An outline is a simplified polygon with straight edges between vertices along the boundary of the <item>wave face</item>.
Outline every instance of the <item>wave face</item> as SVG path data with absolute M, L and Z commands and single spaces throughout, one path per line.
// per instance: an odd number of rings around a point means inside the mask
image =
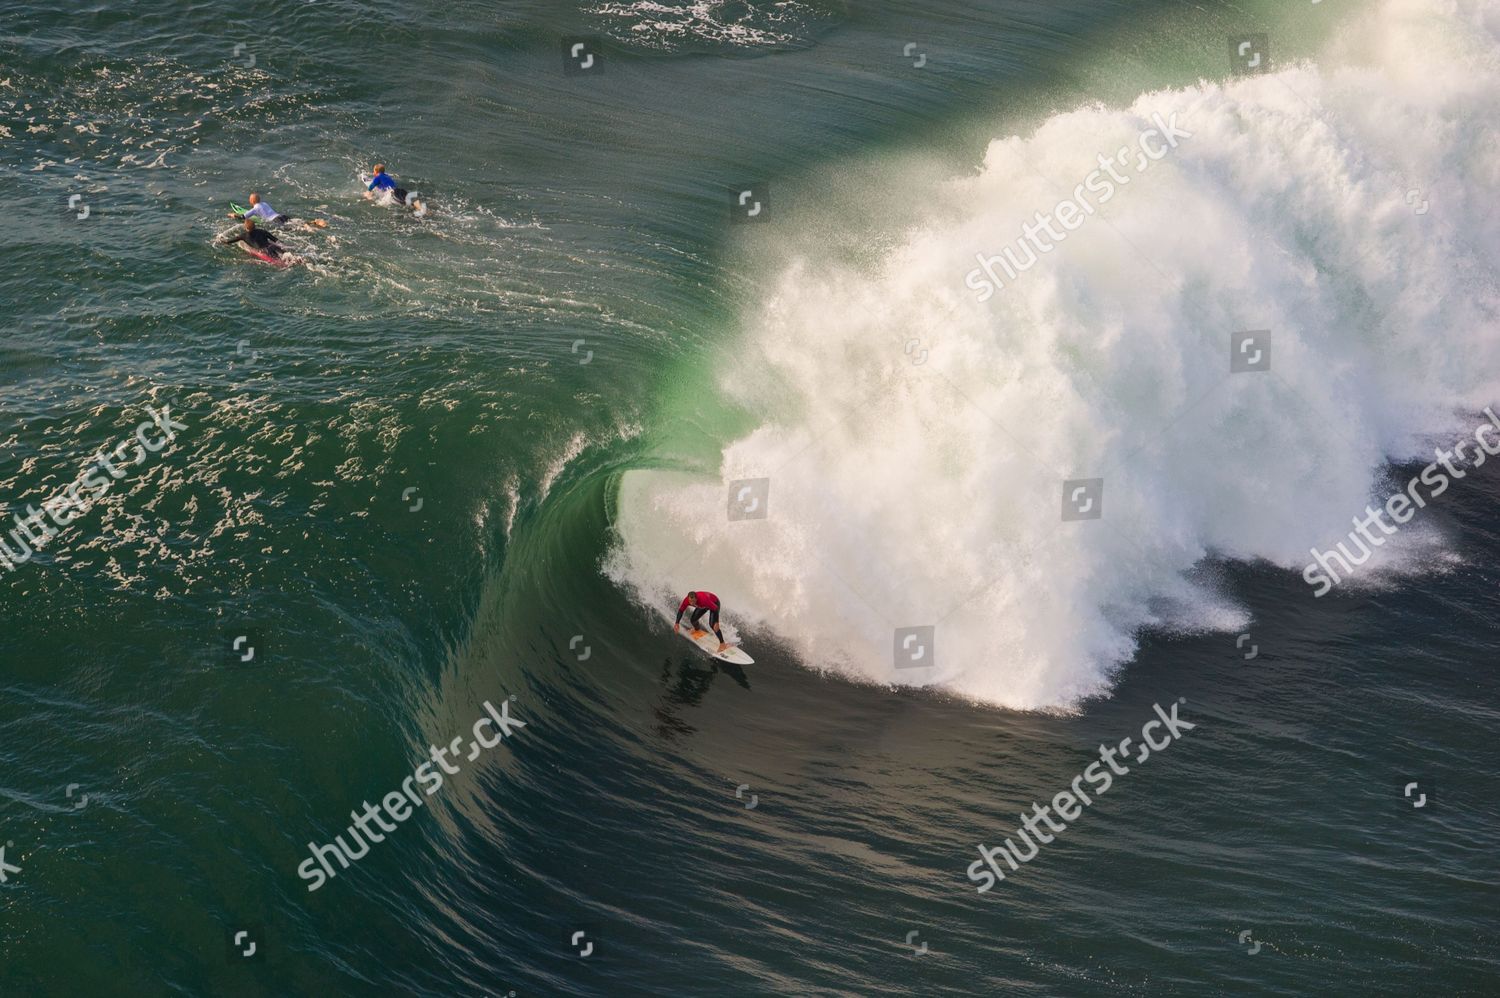
M 1234 629 L 1247 620 L 1201 566 L 1207 558 L 1262 559 L 1300 572 L 1311 547 L 1329 548 L 1371 501 L 1384 501 L 1391 462 L 1430 456 L 1434 438 L 1447 446 L 1474 426 L 1471 413 L 1497 400 L 1496 273 L 1500 218 L 1493 195 L 1500 177 L 1500 4 L 1393 0 L 1359 15 L 1315 62 L 1140 96 L 1128 109 L 1087 106 L 1049 118 L 1029 136 L 993 140 L 976 175 L 918 189 L 920 223 L 886 235 L 879 251 L 783 254 L 768 267 L 769 302 L 747 321 L 743 345 L 721 362 L 723 388 L 761 424 L 723 448 L 720 481 L 635 471 L 621 484 L 613 575 L 656 600 L 665 589 L 715 588 L 730 615 L 769 627 L 808 663 L 878 683 L 937 684 L 966 697 L 1014 708 L 1065 708 L 1108 691 L 1113 673 L 1134 654 L 1142 628 Z M 1067 197 L 1115 150 L 1134 145 L 1158 114 L 1191 134 L 1157 161 L 1119 168 L 1128 181 L 998 292 L 975 293 L 975 260 L 1017 250 L 1023 227 Z M 1230 337 L 1239 330 L 1270 330 L 1270 372 L 1230 373 Z M 726 523 L 729 482 L 769 478 L 768 517 Z M 932 667 L 897 668 L 892 659 L 895 628 L 935 626 Z M 1062 521 L 1064 480 L 1103 478 L 1101 519 Z M 1410 565 L 1423 549 L 1421 519 L 1382 551 L 1387 569 Z

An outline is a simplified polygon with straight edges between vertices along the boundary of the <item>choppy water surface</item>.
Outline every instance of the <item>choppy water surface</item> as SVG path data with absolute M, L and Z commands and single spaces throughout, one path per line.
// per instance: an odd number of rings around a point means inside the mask
M 1363 4 L 635 2 L 376 6 L 320 3 L 7 6 L 1 17 L 0 501 L 13 558 L 12 517 L 65 491 L 165 406 L 182 425 L 169 445 L 124 464 L 74 521 L 0 576 L 0 991 L 6 994 L 735 995 L 1492 994 L 1498 989 L 1495 734 L 1495 465 L 1469 466 L 1326 596 L 1315 596 L 1303 567 L 1481 423 L 1496 401 L 1498 8 L 1491 0 Z M 214 243 L 250 191 L 328 228 L 283 236 L 308 265 L 275 269 Z M 671 609 L 689 587 L 717 591 L 755 666 L 715 665 L 669 633 Z M 312 855 L 394 792 L 413 812 L 309 891 Z M 357 177 L 378 161 L 432 205 L 423 218 L 361 199 Z M 1180 129 L 1160 155 L 1124 157 L 1104 199 L 1101 163 L 1167 119 Z M 1101 481 L 1102 518 L 1059 517 L 1067 480 Z M 1005 843 L 1036 856 L 980 891 L 981 851 Z M 1043 252 L 1024 233 L 1070 197 L 1088 203 Z M 1053 835 L 1032 809 L 1080 788 L 1091 798 Z M 739 482 L 765 481 L 768 516 L 728 518 Z M 1270 368 L 1231 373 L 1231 335 L 1249 330 Z M 1140 756 L 1157 708 L 1196 726 Z M 497 745 L 475 744 L 476 722 L 500 710 L 524 723 Z M 898 658 L 908 628 L 933 642 L 928 666 Z M 1240 38 L 1266 48 L 1268 73 L 1235 63 Z M 731 221 L 744 189 L 764 204 L 753 225 Z M 1106 789 L 1093 763 L 1131 737 Z M 580 39 L 601 72 L 567 70 Z

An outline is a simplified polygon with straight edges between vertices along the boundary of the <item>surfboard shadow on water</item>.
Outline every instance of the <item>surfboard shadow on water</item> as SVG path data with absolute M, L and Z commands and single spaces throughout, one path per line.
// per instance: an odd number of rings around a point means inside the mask
M 682 719 L 678 714 L 685 708 L 698 708 L 719 673 L 726 674 L 738 685 L 748 692 L 751 688 L 746 674 L 742 666 L 713 659 L 704 660 L 684 655 L 674 666 L 672 657 L 664 657 L 660 680 L 664 688 L 663 700 L 652 709 L 658 721 L 657 734 L 669 740 L 696 733 L 697 729 Z

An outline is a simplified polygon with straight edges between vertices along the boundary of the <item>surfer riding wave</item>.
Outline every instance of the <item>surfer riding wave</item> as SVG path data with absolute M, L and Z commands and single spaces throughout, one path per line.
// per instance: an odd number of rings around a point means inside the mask
M 695 608 L 688 619 L 695 638 L 704 633 L 698 625 L 704 614 L 708 613 L 710 627 L 720 642 L 718 652 L 723 653 L 731 647 L 724 639 L 719 623 L 721 605 L 718 597 L 714 593 L 703 591 L 689 591 L 680 605 L 674 624 L 674 633 L 678 633 L 683 614 L 690 607 Z

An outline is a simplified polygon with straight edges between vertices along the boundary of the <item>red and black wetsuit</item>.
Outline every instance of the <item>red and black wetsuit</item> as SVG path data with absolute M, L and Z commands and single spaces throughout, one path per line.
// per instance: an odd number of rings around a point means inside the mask
M 711 628 L 722 643 L 723 637 L 719 627 L 720 602 L 717 596 L 710 592 L 701 591 L 692 593 L 681 602 L 675 623 L 680 623 L 683 614 L 689 606 L 688 599 L 692 597 L 696 598 L 697 607 L 690 617 L 690 626 L 697 631 L 699 621 L 703 614 L 708 613 Z

